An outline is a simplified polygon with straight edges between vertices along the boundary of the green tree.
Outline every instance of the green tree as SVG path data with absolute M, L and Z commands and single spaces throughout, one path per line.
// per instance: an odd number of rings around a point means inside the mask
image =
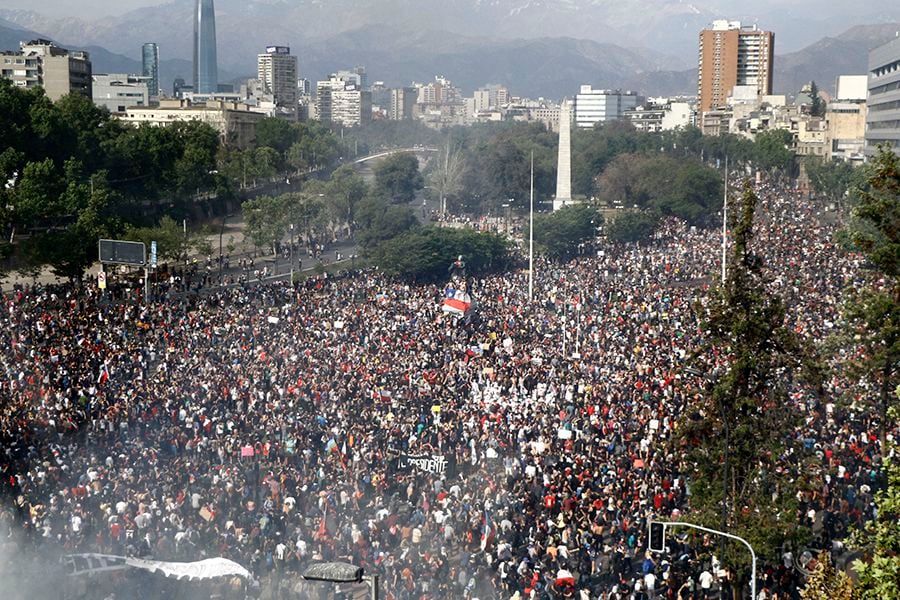
M 595 238 L 598 226 L 602 224 L 602 217 L 594 206 L 587 204 L 569 205 L 549 214 L 536 215 L 534 221 L 534 241 L 537 248 L 540 252 L 554 259 L 565 259 L 569 258 L 577 253 L 580 245 Z
M 892 152 L 882 146 L 870 165 L 868 173 L 868 189 L 862 191 L 849 228 L 851 240 L 877 271 L 878 277 L 865 286 L 850 288 L 841 313 L 845 322 L 846 345 L 855 350 L 852 354 L 857 357 L 849 365 L 859 376 L 860 380 L 877 382 L 879 390 L 877 404 L 881 430 L 882 452 L 885 448 L 889 406 L 897 398 L 891 394 L 898 384 L 898 370 L 900 366 L 900 268 L 900 159 Z
M 379 244 L 374 253 L 374 263 L 387 274 L 419 280 L 441 281 L 447 279 L 447 267 L 459 254 L 464 256 L 469 274 L 478 274 L 505 265 L 508 252 L 508 242 L 497 234 L 478 232 L 468 229 L 426 227 L 412 229 Z
M 264 180 L 270 180 L 275 177 L 279 170 L 281 159 L 276 149 L 266 146 L 262 146 L 255 149 L 252 154 L 251 162 L 254 181 L 258 178 Z
M 649 240 L 657 226 L 659 219 L 657 215 L 648 211 L 630 210 L 619 214 L 607 225 L 607 234 L 610 241 L 620 243 L 637 242 Z
M 681 161 L 670 183 L 665 179 L 653 191 L 649 204 L 664 215 L 671 215 L 685 220 L 692 224 L 698 224 L 709 221 L 710 217 L 722 207 L 723 183 L 717 172 L 713 169 L 693 160 Z M 653 179 L 651 174 L 648 179 Z M 657 176 L 657 182 L 661 177 Z
M 268 147 L 274 149 L 278 154 L 283 156 L 296 141 L 298 138 L 298 130 L 287 120 L 270 117 L 261 120 L 256 127 L 256 143 L 257 147 Z
M 707 342 L 695 362 L 715 383 L 711 389 L 707 386 L 690 401 L 678 430 L 677 441 L 692 492 L 689 518 L 703 525 L 724 530 L 747 539 L 761 557 L 775 557 L 785 541 L 802 541 L 808 534 L 797 520 L 797 492 L 807 487 L 804 449 L 794 439 L 794 426 L 801 417 L 789 402 L 785 372 L 794 373 L 798 383 L 806 382 L 817 394 L 820 382 L 816 364 L 785 324 L 785 310 L 781 298 L 770 292 L 761 258 L 752 250 L 753 220 L 758 201 L 748 180 L 731 216 L 732 244 L 726 279 L 699 307 Z M 741 587 L 748 581 L 749 559 L 743 546 L 727 545 L 724 564 L 736 570 Z
M 408 203 L 414 199 L 416 191 L 424 187 L 424 179 L 419 170 L 418 160 L 414 154 L 406 152 L 400 152 L 387 157 L 380 162 L 374 169 L 375 187 L 378 192 L 395 203 Z
M 783 129 L 770 129 L 757 134 L 754 144 L 753 154 L 756 165 L 765 171 L 772 177 L 777 180 L 789 173 L 793 168 L 794 156 L 791 150 L 792 138 L 790 131 Z
M 622 154 L 612 160 L 597 180 L 598 195 L 603 201 L 616 206 L 649 208 L 661 214 L 676 216 L 694 224 L 700 224 L 706 221 L 720 208 L 723 188 L 721 179 L 715 170 L 692 159 L 677 159 L 667 155 Z
M 844 161 L 833 161 L 811 155 L 804 160 L 804 166 L 811 185 L 817 194 L 835 202 L 842 202 L 851 192 L 855 188 L 862 183 L 860 179 L 863 169 L 856 169 L 851 163 Z
M 801 600 L 854 600 L 854 590 L 852 582 L 846 573 L 835 569 L 830 560 L 829 553 L 824 551 L 819 554 L 811 575 L 807 580 L 805 587 L 800 592 Z
M 335 170 L 327 184 L 325 194 L 328 209 L 334 222 L 340 227 L 344 227 L 348 238 L 352 233 L 352 227 L 356 207 L 368 192 L 368 187 L 363 179 L 351 167 L 344 165 Z
M 290 219 L 289 204 L 291 200 L 288 195 L 274 196 L 263 195 L 246 201 L 241 205 L 245 221 L 245 235 L 250 238 L 256 247 L 268 247 L 277 256 L 275 249 L 287 232 Z
M 619 155 L 610 161 L 596 180 L 596 189 L 599 199 L 609 206 L 632 207 L 645 207 L 653 192 L 647 184 L 648 180 L 645 176 L 656 170 L 650 158 L 639 154 L 628 153 Z M 669 173 L 668 169 L 656 172 Z
M 818 87 L 814 80 L 810 84 L 810 92 L 809 92 L 811 100 L 809 111 L 810 116 L 817 117 L 824 117 L 825 113 L 826 105 L 823 99 L 821 98 Z
M 418 223 L 409 207 L 394 204 L 380 196 L 370 194 L 361 201 L 357 210 L 357 221 L 359 228 L 356 238 L 365 254 L 370 255 L 381 242 L 391 239 L 413 228 Z
M 884 470 L 887 480 L 886 489 L 877 492 L 875 498 L 877 509 L 877 516 L 874 521 L 868 522 L 863 531 L 855 533 L 853 540 L 855 546 L 863 550 L 865 558 L 854 562 L 854 568 L 858 574 L 857 593 L 860 600 L 878 600 L 890 598 L 900 598 L 900 466 L 894 458 L 885 460 Z M 895 422 L 900 416 L 893 409 L 891 413 Z
M 31 236 L 25 245 L 26 256 L 36 265 L 48 264 L 57 276 L 80 282 L 86 269 L 98 260 L 97 249 L 98 239 L 111 236 L 117 228 L 117 224 L 107 216 L 107 210 L 114 197 L 107 184 L 104 172 L 94 178 L 93 189 L 80 175 L 79 164 L 72 160 L 67 165 L 67 185 L 57 204 L 60 211 L 53 222 L 45 221 L 45 225 Z
M 183 225 L 168 215 L 164 215 L 156 226 L 150 227 L 138 227 L 130 226 L 126 227 L 124 234 L 125 239 L 144 242 L 145 247 L 149 249 L 153 241 L 157 241 L 157 255 L 162 262 L 184 260 L 191 250 L 202 252 L 208 250 L 207 231 L 203 230 L 185 233 Z

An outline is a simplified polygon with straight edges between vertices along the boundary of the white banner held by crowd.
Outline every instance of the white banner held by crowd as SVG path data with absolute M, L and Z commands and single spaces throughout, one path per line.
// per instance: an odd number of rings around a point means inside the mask
M 130 568 L 135 568 L 155 573 L 157 572 L 169 578 L 194 580 L 203 580 L 236 576 L 249 580 L 250 572 L 236 562 L 220 557 L 191 562 L 177 562 L 159 561 L 100 554 L 74 554 L 64 556 L 62 561 L 69 575 L 76 576 L 87 575 Z

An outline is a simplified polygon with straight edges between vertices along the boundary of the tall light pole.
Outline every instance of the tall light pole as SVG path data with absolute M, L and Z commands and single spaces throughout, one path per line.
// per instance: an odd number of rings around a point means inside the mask
M 221 286 L 223 282 L 223 236 L 227 220 L 235 215 L 231 213 L 223 216 L 222 223 L 220 228 L 219 241 L 219 285 Z
M 727 241 L 727 215 L 728 193 L 728 157 L 726 154 L 725 161 L 724 190 L 723 195 L 723 213 L 722 236 L 721 276 L 722 285 L 724 285 L 726 277 L 726 263 Z
M 294 263 L 295 265 L 294 256 L 294 223 L 292 222 L 289 227 L 290 227 L 290 260 L 291 264 L 290 269 L 290 282 L 292 286 L 294 283 Z
M 529 304 L 533 299 L 533 283 L 534 273 L 533 250 L 534 217 L 533 213 L 534 205 L 534 170 L 533 151 L 532 149 L 530 164 L 530 196 L 529 219 L 529 267 L 528 290 L 528 296 Z

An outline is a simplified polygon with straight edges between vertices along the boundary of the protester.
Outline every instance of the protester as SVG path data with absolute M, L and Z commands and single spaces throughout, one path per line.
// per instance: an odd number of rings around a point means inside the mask
M 23 286 L 3 298 L 0 367 L 0 468 L 5 538 L 48 553 L 97 552 L 177 561 L 224 556 L 250 569 L 273 598 L 306 597 L 296 575 L 313 561 L 344 559 L 380 576 L 387 598 L 703 598 L 718 588 L 717 540 L 687 534 L 669 539 L 669 555 L 647 557 L 647 518 L 679 516 L 690 508 L 683 464 L 666 450 L 689 393 L 702 384 L 682 371 L 703 340 L 693 307 L 719 269 L 720 233 L 666 220 L 650 244 L 609 246 L 564 265 L 537 261 L 534 302 L 528 302 L 526 272 L 469 278 L 479 317 L 465 322 L 441 311 L 441 287 L 406 284 L 369 269 L 336 279 L 324 276 L 293 286 L 284 282 L 183 294 L 175 281 L 147 306 L 128 291 L 111 298 L 67 286 Z M 828 380 L 825 404 L 798 393 L 791 396 L 806 418 L 795 434 L 818 453 L 817 491 L 801 498 L 798 518 L 810 523 L 821 545 L 830 547 L 873 514 L 882 458 L 877 417 L 855 404 L 837 403 L 857 385 L 838 370 Z M 840 251 L 811 201 L 763 187 L 757 247 L 789 309 L 788 325 L 805 339 L 818 343 L 834 331 L 841 290 L 862 281 L 861 257 Z M 770 598 L 789 598 L 801 577 L 788 561 L 768 566 L 762 577 Z

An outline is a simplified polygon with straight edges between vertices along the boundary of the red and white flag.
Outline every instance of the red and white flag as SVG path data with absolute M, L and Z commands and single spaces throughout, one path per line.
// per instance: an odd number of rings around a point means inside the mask
M 109 373 L 107 363 L 103 362 L 101 366 L 97 381 L 98 384 L 102 384 L 109 380 Z
M 445 312 L 461 316 L 465 315 L 470 308 L 472 303 L 471 296 L 465 291 L 452 288 L 447 288 L 445 292 L 445 298 L 441 309 Z

